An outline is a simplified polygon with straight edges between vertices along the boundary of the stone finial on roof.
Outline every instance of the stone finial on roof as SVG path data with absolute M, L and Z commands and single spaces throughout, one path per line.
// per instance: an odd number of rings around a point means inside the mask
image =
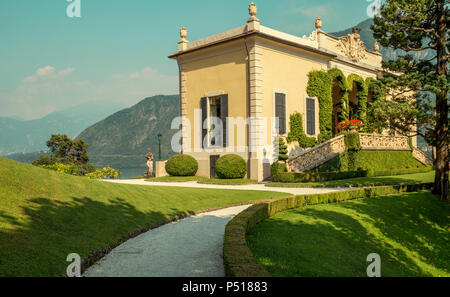
M 188 41 L 187 42 L 186 38 L 188 34 L 188 33 L 187 29 L 183 26 L 180 30 L 180 35 L 181 39 L 178 43 L 178 49 L 179 51 L 183 51 L 187 49 Z
M 322 28 L 322 21 L 320 17 L 317 17 L 315 21 L 315 27 L 318 31 L 319 30 Z
M 184 42 L 185 39 L 186 41 L 186 38 L 188 34 L 188 33 L 187 29 L 183 26 L 180 30 L 180 36 Z
M 249 9 L 249 13 L 251 17 L 249 18 L 247 22 L 249 23 L 254 21 L 259 22 L 259 20 L 256 16 L 258 9 L 254 3 L 255 2 L 251 2 L 248 9 Z

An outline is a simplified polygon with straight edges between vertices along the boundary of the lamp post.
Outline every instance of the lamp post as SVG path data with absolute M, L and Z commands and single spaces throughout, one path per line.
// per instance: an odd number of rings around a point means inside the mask
M 162 134 L 160 133 L 156 136 L 158 136 L 159 150 L 159 161 L 161 161 L 161 140 Z

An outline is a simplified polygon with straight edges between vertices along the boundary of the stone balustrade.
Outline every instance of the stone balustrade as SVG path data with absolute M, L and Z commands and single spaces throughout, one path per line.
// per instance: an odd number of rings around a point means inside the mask
M 420 162 L 425 165 L 433 165 L 433 160 L 429 157 L 423 152 L 420 150 L 416 148 L 414 148 L 414 149 L 412 152 L 412 156 Z
M 360 133 L 360 140 L 361 146 L 363 150 L 411 150 L 409 143 L 408 137 L 402 136 L 392 136 L 373 134 Z

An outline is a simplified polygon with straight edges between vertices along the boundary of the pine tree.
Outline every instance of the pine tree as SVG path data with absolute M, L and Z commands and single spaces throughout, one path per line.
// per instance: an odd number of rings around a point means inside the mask
M 448 132 L 449 116 L 448 112 L 449 106 L 448 64 L 449 57 L 447 40 L 449 35 L 448 26 L 450 18 L 448 4 L 449 0 L 386 0 L 380 10 L 379 16 L 375 17 L 373 26 L 374 36 L 382 46 L 397 49 L 404 51 L 396 60 L 384 62 L 383 67 L 397 74 L 388 76 L 383 80 L 390 91 L 391 100 L 387 100 L 384 109 L 390 120 L 391 128 L 406 135 L 413 132 L 424 137 L 428 143 L 436 147 L 436 176 L 434 188 L 434 193 L 442 200 L 448 200 L 449 156 L 449 143 Z M 421 52 L 420 56 L 412 57 L 411 52 Z M 433 54 L 427 58 L 425 52 Z

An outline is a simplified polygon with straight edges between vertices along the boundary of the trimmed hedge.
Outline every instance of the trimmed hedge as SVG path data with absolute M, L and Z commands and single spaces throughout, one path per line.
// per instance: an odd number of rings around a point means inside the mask
M 357 133 L 346 133 L 344 139 L 347 152 L 348 151 L 360 151 L 362 147 L 361 148 L 360 139 L 360 134 L 356 132 Z
M 278 172 L 277 176 L 272 175 L 272 181 L 275 182 L 293 183 L 306 182 L 321 182 L 333 180 L 337 180 L 354 178 L 359 177 L 364 177 L 368 176 L 368 172 L 361 170 L 359 171 L 335 172 L 312 172 L 298 173 Z
M 430 189 L 433 184 L 413 184 L 409 185 L 404 185 L 364 188 L 346 191 L 336 192 L 323 194 L 294 196 L 267 201 L 252 206 L 243 212 L 239 214 L 228 223 L 225 229 L 223 252 L 225 271 L 227 277 L 270 277 L 270 274 L 263 268 L 259 264 L 253 256 L 246 242 L 246 234 L 253 230 L 256 225 L 262 221 L 276 214 L 285 210 L 304 207 L 310 205 L 333 203 L 362 198 L 368 198 L 402 193 L 407 192 L 413 192 Z
M 195 176 L 198 170 L 198 163 L 196 159 L 191 156 L 187 155 L 177 155 L 170 158 L 166 163 L 165 168 L 167 173 L 172 176 Z
M 286 163 L 274 162 L 271 166 L 271 173 L 272 181 L 274 177 L 279 175 L 281 173 L 286 173 L 287 171 L 287 167 Z
M 242 178 L 246 175 L 247 171 L 247 166 L 245 160 L 241 157 L 237 155 L 232 154 L 222 156 L 218 159 L 215 166 L 215 170 L 219 178 L 226 179 L 238 179 Z

